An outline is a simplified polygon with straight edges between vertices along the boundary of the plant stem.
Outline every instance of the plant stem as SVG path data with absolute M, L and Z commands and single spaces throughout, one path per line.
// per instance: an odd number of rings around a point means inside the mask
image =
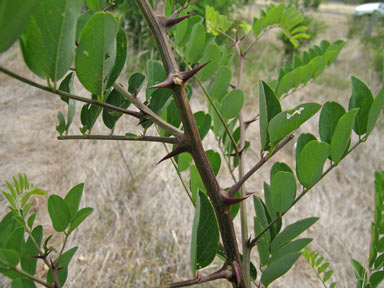
M 8 269 L 14 271 L 19 274 L 26 278 L 27 278 L 36 282 L 48 288 L 54 288 L 55 286 L 56 285 L 45 282 L 42 280 L 21 270 L 16 267 L 13 267 L 8 265 L 1 260 L 0 259 L 0 263 Z
M 178 144 L 178 142 L 177 138 L 171 137 L 166 137 L 148 136 L 142 135 L 144 136 L 127 136 L 107 135 L 70 135 L 66 136 L 60 136 L 56 138 L 59 140 L 108 140 L 129 141 L 133 141 L 152 142 L 156 142 L 172 144 Z
M 262 158 L 259 162 L 246 173 L 243 178 L 242 178 L 236 183 L 232 186 L 228 192 L 228 194 L 231 198 L 238 191 L 243 184 L 245 182 L 259 169 L 270 159 L 281 149 L 287 144 L 294 138 L 294 134 L 290 134 L 292 135 L 287 136 L 275 149 L 266 156 Z
M 123 89 L 120 85 L 114 84 L 116 90 L 129 99 L 138 108 L 146 114 L 146 116 L 139 112 L 132 111 L 106 103 L 91 99 L 75 95 L 59 90 L 52 90 L 52 88 L 42 85 L 36 82 L 30 80 L 12 72 L 0 66 L 0 72 L 2 72 L 13 78 L 32 86 L 51 93 L 67 98 L 90 104 L 98 106 L 132 116 L 139 119 L 148 119 L 153 121 L 165 130 L 171 134 L 177 137 L 182 137 L 182 131 L 171 125 L 162 119 L 151 110 Z
M 236 266 L 241 266 L 241 261 L 229 205 L 225 204 L 221 195 L 221 189 L 214 173 L 205 153 L 186 93 L 184 83 L 181 86 L 175 83 L 168 88 L 172 90 L 181 120 L 183 124 L 184 131 L 183 143 L 191 154 L 207 191 L 207 193 L 213 205 L 218 222 L 228 265 Z M 151 7 L 147 0 L 136 0 L 136 3 L 147 22 L 157 46 L 165 68 L 169 76 L 180 79 L 182 78 L 178 73 L 178 67 L 166 33 L 166 28 L 161 22 Z M 240 267 L 236 276 L 230 279 L 235 287 L 246 288 L 246 284 L 244 282 L 242 268 Z
M 223 270 L 211 274 L 206 276 L 196 278 L 196 279 L 187 280 L 185 281 L 177 282 L 165 285 L 164 288 L 168 288 L 185 287 L 203 283 L 208 282 L 219 279 L 228 279 L 232 276 L 232 272 L 228 270 Z

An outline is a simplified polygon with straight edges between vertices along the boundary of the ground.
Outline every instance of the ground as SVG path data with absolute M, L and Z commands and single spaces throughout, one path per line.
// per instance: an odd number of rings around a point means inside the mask
M 85 192 L 81 206 L 91 206 L 96 210 L 70 239 L 68 247 L 80 246 L 69 272 L 68 287 L 155 287 L 167 280 L 183 280 L 191 277 L 189 265 L 189 250 L 193 213 L 193 208 L 178 179 L 170 161 L 155 165 L 166 153 L 161 144 L 140 144 L 124 142 L 78 141 L 60 141 L 56 139 L 57 112 L 65 109 L 65 104 L 56 96 L 25 85 L 0 73 L 0 186 L 1 190 L 5 189 L 4 181 L 19 173 L 26 173 L 32 182 L 51 193 L 64 194 L 74 185 L 85 182 Z M 296 206 L 286 216 L 284 223 L 288 224 L 305 217 L 316 216 L 321 218 L 307 233 L 313 240 L 309 247 L 325 257 L 335 272 L 332 281 L 337 281 L 340 287 L 353 287 L 355 282 L 350 262 L 352 256 L 366 265 L 370 238 L 370 225 L 373 215 L 373 171 L 384 168 L 384 160 L 381 156 L 384 129 L 381 122 L 366 144 L 361 146 L 318 185 Z M 348 41 L 336 63 L 314 82 L 289 97 L 283 104 L 284 108 L 293 107 L 301 100 L 323 103 L 330 100 L 337 100 L 346 107 L 351 90 L 349 77 L 354 74 L 370 85 L 376 96 L 380 86 L 377 75 L 370 69 L 368 57 L 361 49 L 359 41 L 355 40 Z M 293 269 L 270 287 L 321 287 L 321 283 L 302 256 Z M 288 146 L 247 183 L 247 189 L 262 196 L 262 184 L 268 177 L 269 169 L 274 161 L 284 161 L 294 169 L 294 142 Z M 319 37 L 328 40 L 346 39 L 348 26 L 345 15 L 315 14 L 328 22 L 328 30 Z M 248 66 L 247 75 L 244 80 L 247 92 L 247 113 L 251 117 L 258 112 L 256 79 L 266 79 L 260 69 L 255 68 L 256 73 L 251 75 L 252 66 Z M 23 64 L 17 44 L 12 49 L 0 56 L 0 64 L 15 72 L 38 81 Z M 258 123 L 250 128 L 248 139 L 255 143 L 247 155 L 247 169 L 259 160 Z M 135 120 L 126 118 L 119 121 L 115 134 L 136 133 L 140 131 Z M 259 46 L 265 58 L 270 56 L 268 49 L 276 49 L 279 45 L 273 33 L 263 38 Z M 35 203 L 41 212 L 38 220 L 49 233 L 49 220 L 44 209 L 45 203 L 40 200 Z M 296 134 L 317 130 L 317 118 L 300 128 Z M 197 94 L 192 101 L 193 110 L 203 109 L 205 101 Z M 207 149 L 214 147 L 214 140 L 212 134 L 203 142 Z M 229 287 L 228 283 L 219 281 L 201 287 Z M 79 134 L 80 123 L 77 118 L 71 129 L 71 134 Z M 220 176 L 221 183 L 231 184 L 230 178 L 224 170 Z M 94 133 L 108 133 L 101 123 L 97 123 Z M 5 200 L 0 199 L 0 216 L 6 212 Z M 249 221 L 253 218 L 252 201 L 248 199 Z M 77 88 L 75 94 L 88 95 L 87 91 Z M 253 59 L 252 65 L 260 65 L 262 57 Z M 0 284 L 7 288 L 6 280 L 0 277 Z M 218 261 L 208 269 L 212 270 L 221 265 Z M 279 56 L 268 61 L 280 62 Z M 53 243 L 59 243 L 60 239 L 54 238 Z M 39 271 L 44 274 L 44 267 L 39 267 Z M 250 15 L 257 11 L 249 8 Z M 256 253 L 251 257 L 257 262 Z M 236 231 L 240 230 L 237 222 Z M 123 76 L 121 82 L 126 82 Z

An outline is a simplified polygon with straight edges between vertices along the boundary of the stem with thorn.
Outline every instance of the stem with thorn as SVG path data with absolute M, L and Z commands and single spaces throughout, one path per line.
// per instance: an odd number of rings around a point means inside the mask
M 184 130 L 183 144 L 187 146 L 188 153 L 190 152 L 195 163 L 214 208 L 220 229 L 221 236 L 227 260 L 230 265 L 235 266 L 241 263 L 236 237 L 230 211 L 230 206 L 225 204 L 221 196 L 221 190 L 214 173 L 205 153 L 186 93 L 184 80 L 178 71 L 178 67 L 166 33 L 166 27 L 164 27 L 147 0 L 135 0 L 150 29 L 159 50 L 165 69 L 168 74 L 173 76 L 174 81 L 167 87 L 172 90 Z M 234 287 L 247 288 L 243 278 L 242 268 L 237 274 L 236 279 L 231 278 Z
M 173 144 L 177 144 L 178 142 L 177 138 L 173 137 L 168 137 L 146 136 L 147 135 L 139 136 L 128 136 L 108 135 L 69 135 L 65 136 L 60 136 L 56 138 L 59 140 L 105 140 L 126 141 L 132 141 L 151 142 L 155 142 Z

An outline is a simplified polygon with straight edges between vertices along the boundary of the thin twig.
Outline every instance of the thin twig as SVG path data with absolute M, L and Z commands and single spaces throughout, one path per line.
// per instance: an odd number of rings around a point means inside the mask
M 108 135 L 70 135 L 66 136 L 58 136 L 57 139 L 60 140 L 109 140 L 128 141 L 132 141 L 153 142 L 158 142 L 162 143 L 177 144 L 178 142 L 177 138 L 173 137 L 166 137 L 148 136 L 142 135 L 144 136 L 128 136 Z
M 8 266 L 7 264 L 0 260 L 0 263 L 6 267 L 10 270 L 12 270 L 26 278 L 27 278 L 36 282 L 48 288 L 53 288 L 56 286 L 53 284 L 48 283 L 21 270 L 16 267 Z
M 208 282 L 219 279 L 228 279 L 232 277 L 232 272 L 228 270 L 220 270 L 222 271 L 215 272 L 209 275 L 201 277 L 197 277 L 197 278 L 184 281 L 167 284 L 163 288 L 168 288 L 185 287 L 203 283 Z
M 250 177 L 268 161 L 273 156 L 294 138 L 294 134 L 290 134 L 292 135 L 287 136 L 275 149 L 266 156 L 261 159 L 258 163 L 245 174 L 243 178 L 238 181 L 237 183 L 232 186 L 228 192 L 228 197 L 233 197 L 233 196 L 248 179 Z
M 257 243 L 257 242 L 262 236 L 265 233 L 283 216 L 308 193 L 312 188 L 316 185 L 331 171 L 336 167 L 337 167 L 338 163 L 333 163 L 322 175 L 317 182 L 313 184 L 309 187 L 303 190 L 303 192 L 297 197 L 296 198 L 292 204 L 289 209 L 280 215 L 279 215 L 270 223 L 258 234 L 255 237 L 255 238 L 250 241 L 249 242 L 249 247 L 253 247 L 258 244 Z M 364 139 L 359 140 L 354 146 L 350 148 L 346 154 L 342 157 L 344 158 L 354 150 L 362 143 L 367 139 L 362 138 Z

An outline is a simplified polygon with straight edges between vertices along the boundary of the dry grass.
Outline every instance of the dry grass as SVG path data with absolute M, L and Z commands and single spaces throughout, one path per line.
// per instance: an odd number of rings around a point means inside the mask
M 70 239 L 69 247 L 77 245 L 79 249 L 70 269 L 68 287 L 151 287 L 159 285 L 166 280 L 181 280 L 191 277 L 189 266 L 189 246 L 193 215 L 193 210 L 170 162 L 154 165 L 165 153 L 161 144 L 140 144 L 121 142 L 65 142 L 56 140 L 57 111 L 66 107 L 56 96 L 29 87 L 0 74 L 0 163 L 1 183 L 20 172 L 26 173 L 32 182 L 52 193 L 63 194 L 77 183 L 84 182 L 86 188 L 82 205 L 95 208 L 95 212 Z M 285 223 L 316 215 L 321 219 L 307 234 L 314 239 L 310 246 L 330 261 L 335 273 L 333 280 L 338 281 L 341 287 L 353 287 L 355 282 L 350 262 L 352 256 L 365 264 L 368 253 L 369 233 L 373 210 L 373 172 L 384 167 L 381 155 L 383 127 L 381 123 L 367 143 L 359 148 L 295 207 L 287 215 Z M 347 80 L 352 73 L 367 82 L 376 94 L 380 85 L 360 49 L 358 42 L 353 40 L 346 45 L 337 62 L 316 81 L 283 102 L 285 108 L 292 107 L 301 101 L 315 101 L 321 103 L 335 98 L 345 106 L 351 93 Z M 283 278 L 271 287 L 318 287 L 322 286 L 307 263 L 301 258 L 291 271 Z M 244 82 L 248 95 L 247 114 L 252 115 L 258 112 L 256 80 L 266 78 L 260 69 L 255 69 L 255 75 L 245 77 Z M 338 16 L 320 15 L 328 21 L 330 28 L 321 38 L 330 40 L 345 39 L 346 31 L 345 18 Z M 33 77 L 22 62 L 16 47 L 0 57 L 0 63 L 21 74 Z M 262 184 L 268 177 L 272 161 L 247 183 L 247 189 L 262 194 Z M 255 143 L 247 155 L 248 168 L 258 160 L 258 129 L 256 125 L 250 129 L 248 139 Z M 285 161 L 294 169 L 294 147 L 292 142 L 274 160 Z M 125 119 L 119 122 L 116 133 L 139 132 L 136 121 Z M 260 53 L 265 57 L 271 57 L 266 49 L 279 47 L 274 35 L 269 35 L 260 44 Z M 46 203 L 40 203 L 41 213 L 38 220 L 47 230 L 50 224 L 44 209 Z M 317 130 L 316 119 L 300 128 L 300 132 Z M 204 104 L 200 97 L 195 97 L 192 103 L 194 111 L 204 108 Z M 222 186 L 231 184 L 230 178 L 224 170 L 220 175 Z M 230 287 L 226 282 L 216 282 L 201 287 Z M 215 147 L 212 134 L 204 143 L 207 148 Z M 108 133 L 99 121 L 93 132 Z M 79 121 L 72 124 L 71 133 L 78 133 Z M 6 208 L 5 200 L 1 200 L 0 215 L 4 215 Z M 7 281 L 0 278 L 0 286 L 7 287 Z M 86 91 L 78 89 L 76 94 L 87 95 Z M 253 214 L 251 210 L 248 216 L 251 224 Z M 279 65 L 279 58 L 270 59 Z M 262 63 L 256 58 L 254 65 Z M 248 201 L 249 210 L 253 204 Z

